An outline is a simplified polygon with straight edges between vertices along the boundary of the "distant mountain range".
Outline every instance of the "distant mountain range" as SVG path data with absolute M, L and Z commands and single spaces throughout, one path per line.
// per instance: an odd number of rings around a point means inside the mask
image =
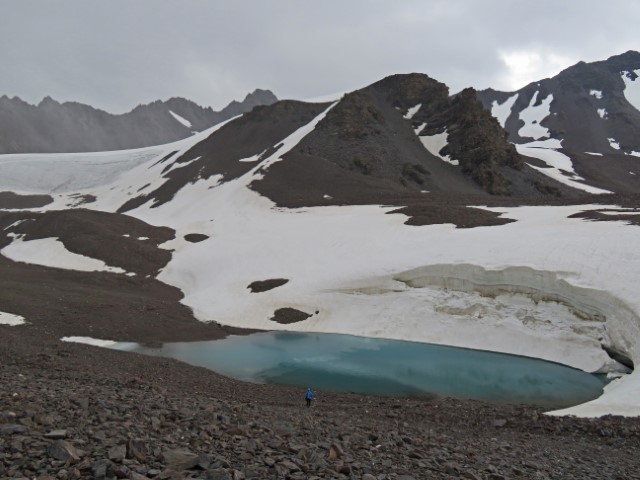
M 257 89 L 240 102 L 233 101 L 219 112 L 209 107 L 202 107 L 187 99 L 174 97 L 166 101 L 158 101 L 138 106 L 128 113 L 116 115 L 76 102 L 58 102 L 49 97 L 44 98 L 38 105 L 31 105 L 16 97 L 0 96 L 0 153 L 39 153 L 101 151 L 137 148 L 173 142 L 184 138 L 250 110 L 257 105 L 270 105 L 278 100 L 271 91 Z

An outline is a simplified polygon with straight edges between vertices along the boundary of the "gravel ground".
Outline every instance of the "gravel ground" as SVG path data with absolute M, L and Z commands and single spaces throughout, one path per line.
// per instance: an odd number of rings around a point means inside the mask
M 59 342 L 36 326 L 0 327 L 0 478 L 74 478 L 243 479 L 259 478 L 416 479 L 639 479 L 640 420 L 609 417 L 595 420 L 546 417 L 539 408 L 524 406 L 494 406 L 474 401 L 430 397 L 418 398 L 395 398 L 321 392 L 311 408 L 304 406 L 304 389 L 243 383 L 172 360 Z

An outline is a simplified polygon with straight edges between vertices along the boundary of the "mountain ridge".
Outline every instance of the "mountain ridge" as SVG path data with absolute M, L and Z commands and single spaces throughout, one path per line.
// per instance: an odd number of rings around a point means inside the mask
M 509 135 L 509 140 L 515 143 L 526 143 L 531 140 L 519 132 L 525 124 L 518 115 L 531 106 L 538 107 L 553 94 L 550 104 L 550 114 L 539 123 L 549 129 L 549 137 L 563 140 L 562 147 L 570 150 L 615 153 L 619 150 L 626 152 L 640 149 L 640 112 L 626 97 L 625 92 L 627 88 L 624 77 L 635 83 L 638 75 L 635 71 L 640 70 L 640 52 L 629 51 L 623 54 L 610 57 L 606 60 L 588 63 L 578 62 L 553 77 L 532 82 L 518 90 L 510 92 L 488 89 L 477 92 L 478 98 L 488 110 L 501 105 L 509 98 L 518 95 L 504 120 L 504 127 Z M 612 146 L 609 137 L 620 143 L 618 148 Z
M 629 51 L 601 61 L 576 63 L 553 77 L 532 82 L 516 91 L 508 92 L 488 89 L 477 92 L 477 98 L 499 121 L 506 131 L 510 142 L 524 155 L 534 157 L 544 164 L 536 166 L 552 171 L 555 177 L 568 183 L 585 178 L 595 188 L 622 193 L 636 193 L 640 188 L 634 157 L 640 156 L 640 56 L 639 52 Z
M 234 100 L 220 111 L 215 111 L 210 107 L 203 107 L 188 99 L 176 97 L 163 101 L 159 100 L 134 107 L 131 111 L 120 114 L 113 114 L 86 104 L 70 101 L 61 103 L 47 95 L 38 104 L 32 105 L 17 97 L 0 96 L 0 154 L 15 153 L 61 153 L 132 149 L 168 143 L 185 138 L 192 134 L 250 110 L 256 106 L 276 102 L 277 98 L 270 90 L 255 89 L 240 102 Z

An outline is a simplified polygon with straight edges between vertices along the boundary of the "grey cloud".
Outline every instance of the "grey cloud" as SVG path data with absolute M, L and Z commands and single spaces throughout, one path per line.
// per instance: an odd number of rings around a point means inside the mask
M 185 96 L 201 104 L 219 107 L 255 88 L 270 88 L 280 97 L 301 98 L 358 88 L 393 73 L 420 71 L 448 84 L 453 92 L 468 86 L 505 88 L 509 72 L 500 56 L 504 52 L 539 52 L 546 56 L 553 54 L 570 61 L 602 59 L 638 46 L 637 24 L 640 19 L 640 3 L 614 0 L 604 3 L 592 0 L 540 1 L 506 0 L 393 1 L 367 0 L 309 2 L 293 0 L 255 1 L 81 0 L 0 0 L 0 63 L 4 69 L 0 81 L 0 94 L 17 95 L 33 102 L 48 94 L 59 100 L 76 100 L 117 112 L 128 110 L 137 104 L 175 96 Z

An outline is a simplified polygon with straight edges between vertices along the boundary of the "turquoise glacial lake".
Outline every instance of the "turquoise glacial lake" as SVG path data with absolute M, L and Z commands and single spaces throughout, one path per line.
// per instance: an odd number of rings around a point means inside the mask
M 113 348 L 145 354 L 172 358 L 194 365 L 208 368 L 223 375 L 250 382 L 294 385 L 302 387 L 310 386 L 317 391 L 336 391 L 398 396 L 417 395 L 437 395 L 461 398 L 470 398 L 499 403 L 525 403 L 551 408 L 558 408 L 576 405 L 596 398 L 601 395 L 605 382 L 601 377 L 559 364 L 531 358 L 476 350 L 421 343 L 332 334 L 277 332 L 264 332 L 245 336 L 231 336 L 222 340 L 211 341 L 166 343 L 160 348 L 153 348 L 134 343 L 119 343 Z

